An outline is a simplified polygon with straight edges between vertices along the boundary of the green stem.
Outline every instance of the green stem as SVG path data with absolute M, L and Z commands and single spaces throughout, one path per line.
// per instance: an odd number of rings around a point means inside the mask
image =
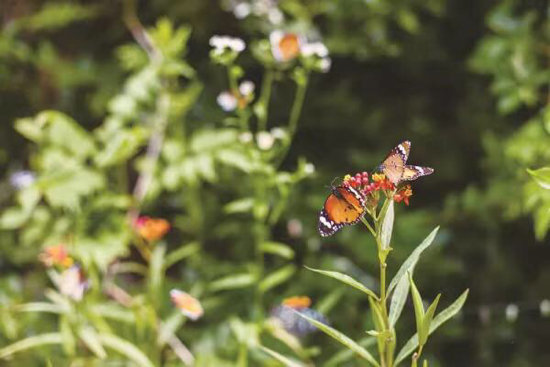
M 368 221 L 363 217 L 361 217 L 361 220 L 369 230 L 370 231 L 372 235 L 376 237 L 376 233 Z
M 263 80 L 261 92 L 260 97 L 258 103 L 262 103 L 263 112 L 258 118 L 258 131 L 265 131 L 267 127 L 267 122 L 270 99 L 273 81 L 274 77 L 274 73 L 272 69 L 266 69 Z
M 298 122 L 300 117 L 307 89 L 309 77 L 307 73 L 302 82 L 297 83 L 297 88 L 295 98 L 291 109 L 288 126 L 288 140 L 286 141 L 280 156 L 278 158 L 275 165 L 276 167 L 281 165 L 289 151 L 290 147 L 296 131 Z

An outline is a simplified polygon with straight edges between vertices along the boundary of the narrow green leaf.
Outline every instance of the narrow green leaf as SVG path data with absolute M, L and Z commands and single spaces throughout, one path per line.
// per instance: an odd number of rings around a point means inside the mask
M 439 225 L 431 232 L 403 263 L 402 265 L 390 283 L 388 288 L 387 293 L 388 294 L 396 287 L 402 276 L 407 276 L 407 272 L 413 269 L 419 258 L 419 257 L 424 250 L 431 245 L 439 229 Z
M 281 268 L 266 276 L 259 284 L 259 289 L 261 292 L 265 292 L 272 288 L 273 288 L 283 283 L 289 279 L 295 272 L 297 268 L 293 265 L 288 265 Z
M 429 334 L 433 333 L 434 331 L 451 318 L 458 313 L 463 306 L 467 298 L 469 290 L 467 289 L 455 302 L 435 316 L 430 326 Z M 397 367 L 397 365 L 410 355 L 414 350 L 416 350 L 419 344 L 418 338 L 418 334 L 416 334 L 410 338 L 397 355 L 394 366 Z
M 223 290 L 243 288 L 248 287 L 252 285 L 256 282 L 256 276 L 247 272 L 242 274 L 237 274 L 224 277 L 219 279 L 215 281 L 210 284 L 210 291 L 218 291 Z
M 177 263 L 182 260 L 195 254 L 199 252 L 200 248 L 199 242 L 192 242 L 188 244 L 183 246 L 182 246 L 166 255 L 164 263 L 164 268 L 166 269 Z
M 252 211 L 254 204 L 254 198 L 243 198 L 231 202 L 225 205 L 223 209 L 225 213 L 229 214 L 240 213 L 249 213 Z
M 98 334 L 98 339 L 103 345 L 112 349 L 125 356 L 136 364 L 141 367 L 154 367 L 154 365 L 149 359 L 137 346 L 132 343 L 117 336 L 112 334 L 100 333 L 102 334 Z
M 289 260 L 294 258 L 294 250 L 287 245 L 283 243 L 271 241 L 261 243 L 260 248 L 262 252 L 280 256 L 281 257 Z
M 371 310 L 371 316 L 377 332 L 381 332 L 385 329 L 384 318 L 382 315 L 382 311 L 378 303 L 373 299 L 369 297 L 369 301 Z M 384 355 L 385 345 L 385 339 L 376 336 L 378 351 L 379 355 Z
M 59 305 L 45 302 L 32 302 L 15 306 L 15 311 L 22 312 L 38 312 L 53 313 L 60 314 L 68 312 L 69 310 Z
M 3 359 L 15 353 L 23 351 L 29 349 L 46 345 L 57 344 L 61 344 L 63 341 L 63 337 L 61 333 L 48 333 L 29 337 L 19 341 L 0 349 L 0 359 Z
M 276 360 L 283 364 L 284 366 L 289 367 L 304 367 L 305 365 L 293 359 L 287 357 L 275 351 L 261 345 L 260 344 L 259 348 L 266 353 Z
M 351 360 L 354 356 L 353 350 L 345 349 L 334 354 L 329 360 L 325 362 L 324 367 L 335 367 L 344 365 L 347 361 Z M 366 348 L 376 344 L 376 338 L 372 337 L 367 337 L 358 341 L 358 344 L 363 347 Z
M 334 279 L 338 280 L 355 288 L 365 293 L 376 300 L 380 298 L 372 291 L 359 282 L 348 275 L 339 272 L 333 271 L 328 271 L 317 269 L 312 268 L 304 266 L 309 270 L 319 273 Z
M 160 323 L 157 341 L 157 346 L 162 347 L 169 341 L 170 337 L 174 336 L 177 330 L 182 326 L 186 319 L 184 315 L 178 310 L 171 315 L 164 321 Z
M 149 280 L 148 278 L 149 294 L 151 299 L 157 302 L 161 297 L 162 284 L 164 276 L 164 257 L 166 249 L 165 245 L 156 245 L 152 253 L 149 265 Z
M 331 327 L 327 325 L 296 311 L 295 312 L 301 317 L 305 319 L 311 323 L 326 334 L 330 336 L 345 346 L 353 351 L 362 358 L 374 366 L 379 367 L 378 363 L 370 353 L 364 348 L 342 333 Z
M 107 356 L 106 352 L 98 338 L 97 332 L 93 328 L 89 327 L 84 327 L 79 330 L 79 337 L 84 343 L 97 357 L 104 360 Z
M 545 189 L 550 190 L 550 167 L 545 167 L 535 170 L 533 170 L 527 169 L 528 172 L 541 187 Z
M 427 340 L 427 336 L 429 335 L 430 326 L 436 310 L 441 294 L 438 294 L 438 295 L 431 305 L 430 305 L 425 314 L 422 324 L 422 334 L 426 335 L 426 340 L 424 340 L 424 343 L 419 337 L 419 343 L 421 344 L 425 344 Z
M 420 294 L 412 278 L 412 276 L 409 271 L 408 275 L 410 284 L 413 303 L 414 307 L 417 332 L 419 336 L 419 341 L 420 345 L 424 345 L 427 339 L 428 334 L 424 332 L 422 327 L 425 313 L 422 299 Z
M 397 285 L 391 299 L 390 306 L 389 322 L 391 327 L 393 328 L 401 315 L 408 296 L 410 287 L 408 277 L 403 276 L 400 280 Z
M 391 240 L 394 221 L 394 201 L 389 199 L 389 204 L 387 205 L 383 223 L 382 224 L 380 235 L 382 250 L 388 250 L 390 247 Z

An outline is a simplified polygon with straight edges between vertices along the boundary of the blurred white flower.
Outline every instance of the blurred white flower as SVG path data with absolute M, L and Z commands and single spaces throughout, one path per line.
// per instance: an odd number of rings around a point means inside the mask
M 321 71 L 325 73 L 329 71 L 332 63 L 330 58 L 328 57 L 324 57 L 326 58 L 321 59 L 319 65 L 321 69 Z
M 233 12 L 236 18 L 239 19 L 243 19 L 247 17 L 251 12 L 251 5 L 245 2 L 240 2 L 233 7 Z
M 517 318 L 519 313 L 519 309 L 517 305 L 515 304 L 510 304 L 506 306 L 505 312 L 507 321 L 512 322 L 514 322 Z
M 282 140 L 285 139 L 286 135 L 286 133 L 285 129 L 279 127 L 275 127 L 270 130 L 270 132 L 271 134 L 274 139 L 278 139 Z
M 328 50 L 326 46 L 322 43 L 320 42 L 313 42 L 311 43 L 305 43 L 301 48 L 301 54 L 306 57 L 309 57 L 315 55 L 319 57 L 320 58 L 324 58 L 328 56 Z
M 255 90 L 255 86 L 254 83 L 248 80 L 244 80 L 246 81 L 241 82 L 239 86 L 239 91 L 241 95 L 246 97 L 247 96 L 251 95 L 254 91 Z
M 20 190 L 30 186 L 34 183 L 36 179 L 36 175 L 32 171 L 24 170 L 15 172 L 9 176 L 9 180 L 12 186 L 17 189 Z
M 303 226 L 301 221 L 297 219 L 290 219 L 287 223 L 287 229 L 289 236 L 293 238 L 297 238 L 301 236 L 303 232 Z
M 268 19 L 272 24 L 277 25 L 282 23 L 284 19 L 283 13 L 276 7 L 272 7 L 274 8 L 269 9 L 268 14 Z
M 262 131 L 258 133 L 257 132 L 256 138 L 258 146 L 261 150 L 270 150 L 274 143 L 274 139 L 272 135 L 268 132 Z
M 243 143 L 248 143 L 252 141 L 253 137 L 252 133 L 248 132 L 244 132 L 239 135 L 239 141 Z
M 315 168 L 314 164 L 310 163 L 306 163 L 304 167 L 304 172 L 309 175 L 313 174 L 315 172 Z
M 84 278 L 81 270 L 79 266 L 74 265 L 69 268 L 63 271 L 59 276 L 57 281 L 57 285 L 59 292 L 75 301 L 81 301 L 85 292 L 88 288 L 89 284 Z
M 218 95 L 217 100 L 218 105 L 225 111 L 227 112 L 232 111 L 237 107 L 238 103 L 237 98 L 231 93 L 227 91 L 224 91 Z
M 275 30 L 270 33 L 270 41 L 273 57 L 278 61 L 283 62 L 291 60 L 297 57 L 300 53 L 301 46 L 304 42 L 303 38 L 294 33 L 284 33 L 279 30 Z
M 540 311 L 542 316 L 550 316 L 550 300 L 546 299 L 544 299 L 540 304 Z
M 247 47 L 242 39 L 228 36 L 221 36 L 215 35 L 210 38 L 209 42 L 210 46 L 214 47 L 214 52 L 217 54 L 221 54 L 227 49 L 239 53 L 243 51 Z

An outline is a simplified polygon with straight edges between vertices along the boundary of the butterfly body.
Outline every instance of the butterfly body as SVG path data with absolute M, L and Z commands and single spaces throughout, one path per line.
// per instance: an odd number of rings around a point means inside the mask
M 392 150 L 387 157 L 379 167 L 379 170 L 384 173 L 387 178 L 395 185 L 396 185 L 403 181 L 411 181 L 423 176 L 428 175 L 434 172 L 433 168 L 410 165 L 406 165 L 410 151 L 411 144 L 410 141 L 404 141 Z
M 319 231 L 322 236 L 330 236 L 346 225 L 352 225 L 358 222 L 365 213 L 364 204 L 365 206 L 365 200 L 362 194 L 350 186 L 341 185 L 332 187 L 331 193 L 327 198 L 319 217 Z

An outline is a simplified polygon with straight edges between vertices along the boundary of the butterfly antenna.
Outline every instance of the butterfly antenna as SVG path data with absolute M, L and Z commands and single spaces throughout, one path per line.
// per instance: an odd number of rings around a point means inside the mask
M 335 177 L 331 182 L 330 186 L 325 185 L 324 187 L 330 189 L 332 189 L 334 186 L 334 180 L 335 182 L 338 178 L 339 180 L 339 177 Z

